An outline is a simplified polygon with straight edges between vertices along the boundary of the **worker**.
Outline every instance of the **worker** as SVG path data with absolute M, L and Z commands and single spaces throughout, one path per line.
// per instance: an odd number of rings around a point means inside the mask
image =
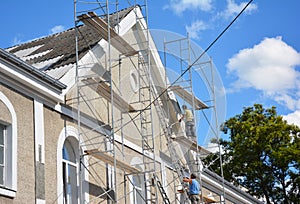
M 186 136 L 191 138 L 194 141 L 196 141 L 196 137 L 194 129 L 194 117 L 192 111 L 188 109 L 186 105 L 182 105 L 182 108 L 184 112 L 180 118 L 179 121 L 180 123 L 183 119 L 185 122 L 185 128 Z
M 199 204 L 200 202 L 200 195 L 199 197 L 200 191 L 200 187 L 198 181 L 195 179 L 197 178 L 195 174 L 193 172 L 190 176 L 190 178 L 186 177 L 183 178 L 183 182 L 188 182 L 189 184 L 189 193 L 188 191 L 189 198 L 191 202 L 191 204 Z

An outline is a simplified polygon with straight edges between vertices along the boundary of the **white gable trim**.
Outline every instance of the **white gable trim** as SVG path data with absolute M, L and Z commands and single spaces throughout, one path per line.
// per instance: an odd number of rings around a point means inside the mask
M 44 109 L 43 103 L 37 100 L 34 100 L 34 123 L 35 145 L 35 161 L 38 161 L 44 164 L 45 163 L 44 138 L 44 114 L 43 107 Z
M 136 23 L 136 12 L 140 10 L 139 8 L 135 8 L 135 10 L 133 10 L 121 21 L 120 21 L 119 25 L 116 25 L 116 27 L 119 27 L 119 32 L 121 36 L 127 33 Z M 72 68 L 64 75 L 60 81 L 68 86 L 68 88 L 63 91 L 63 95 L 67 93 L 70 89 L 72 87 L 76 84 L 76 64 L 74 64 L 73 68 Z M 79 60 L 78 66 L 80 67 L 81 66 L 87 62 L 97 62 L 97 59 L 94 53 L 90 49 L 88 53 Z M 108 42 L 103 39 L 101 39 L 98 44 L 99 45 L 103 48 L 104 53 L 107 52 Z M 77 74 L 81 75 L 85 73 L 82 72 L 87 72 L 91 71 L 87 68 L 88 69 L 83 69 Z M 139 15 L 142 13 L 138 12 L 140 13 Z
M 63 102 L 64 98 L 62 95 L 57 94 L 50 90 L 45 86 L 19 72 L 17 70 L 15 67 L 8 64 L 4 62 L 2 62 L 0 68 L 0 72 L 2 76 L 0 76 L 1 80 L 5 80 L 7 84 L 9 84 L 14 88 L 19 91 L 26 94 L 31 97 L 34 95 L 40 96 L 42 98 L 46 98 L 59 102 Z M 5 77 L 5 75 L 7 76 L 9 77 Z

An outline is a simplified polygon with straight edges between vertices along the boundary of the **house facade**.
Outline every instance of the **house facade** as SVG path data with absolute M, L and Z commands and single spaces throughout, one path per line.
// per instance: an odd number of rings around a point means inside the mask
M 149 33 L 140 6 L 125 8 L 102 19 L 92 12 L 79 15 L 80 24 L 69 30 L 5 49 L 0 49 L 0 203 L 163 203 L 168 201 L 172 203 L 188 203 L 185 193 L 178 192 L 178 187 L 182 186 L 182 176 L 186 173 L 200 171 L 201 167 L 196 162 L 198 153 L 205 154 L 210 153 L 186 138 L 181 124 L 172 125 L 172 132 L 178 139 L 171 139 L 170 125 L 177 122 L 180 111 L 178 102 L 173 92 L 167 89 L 167 79 L 164 67 Z M 226 190 L 226 203 L 260 203 L 256 199 L 228 184 L 223 188 L 217 175 L 204 172 L 200 176 L 203 181 L 202 197 L 205 202 L 220 202 L 222 191 Z

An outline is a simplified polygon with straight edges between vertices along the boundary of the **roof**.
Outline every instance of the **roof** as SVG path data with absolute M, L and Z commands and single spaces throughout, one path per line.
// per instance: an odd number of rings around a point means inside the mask
M 12 65 L 16 65 L 14 66 L 19 70 L 17 71 L 21 73 L 25 76 L 28 76 L 29 78 L 29 74 L 32 78 L 38 79 L 43 84 L 48 86 L 50 90 L 51 90 L 61 94 L 62 90 L 66 88 L 66 85 L 37 69 L 29 64 L 28 64 L 16 57 L 10 53 L 0 48 L 0 60 L 4 60 Z
M 59 79 L 73 67 L 76 61 L 76 45 L 75 41 L 76 29 L 72 28 L 65 31 L 45 37 L 34 40 L 23 44 L 17 45 L 13 47 L 7 49 L 7 51 L 13 54 L 18 57 L 22 60 L 40 70 L 48 74 L 54 78 Z M 79 60 L 87 53 L 89 49 L 96 45 L 103 37 L 99 33 L 95 32 L 89 27 L 85 25 L 78 25 L 78 46 Z M 129 12 L 133 10 L 134 7 L 130 7 L 119 11 L 110 15 L 110 21 L 112 28 L 119 22 L 126 17 Z

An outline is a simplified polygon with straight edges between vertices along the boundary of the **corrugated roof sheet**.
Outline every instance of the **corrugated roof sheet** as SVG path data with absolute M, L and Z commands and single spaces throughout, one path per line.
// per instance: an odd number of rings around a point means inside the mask
M 54 78 L 59 79 L 71 68 L 70 64 L 74 65 L 76 61 L 76 53 L 75 32 L 75 28 L 72 28 L 65 31 L 45 37 L 12 47 L 7 49 L 10 53 L 14 54 L 21 59 L 28 63 L 45 72 Z M 89 49 L 97 44 L 102 38 L 99 33 L 95 32 L 86 25 L 79 25 L 78 28 L 78 38 L 79 60 L 87 53 Z M 135 7 L 131 7 L 119 11 L 119 12 L 111 14 L 110 17 L 111 26 L 113 27 L 120 21 L 127 16 L 127 14 Z M 53 71 L 49 71 L 53 69 Z

